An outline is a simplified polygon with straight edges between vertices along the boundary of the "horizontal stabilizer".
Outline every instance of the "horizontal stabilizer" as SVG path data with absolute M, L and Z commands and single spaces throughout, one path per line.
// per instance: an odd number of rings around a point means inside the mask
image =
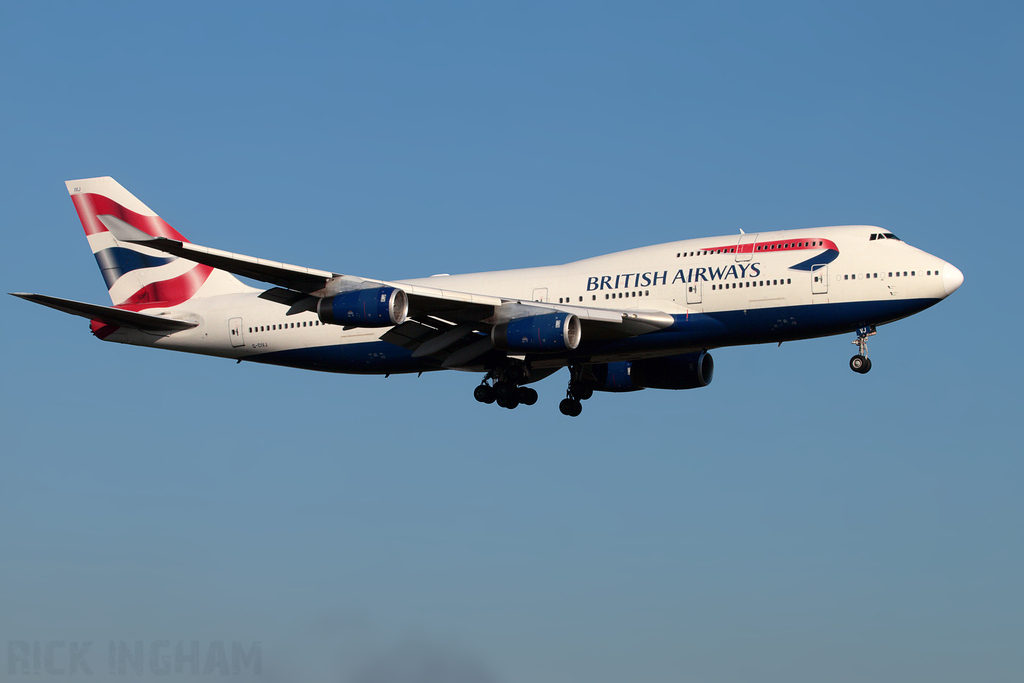
M 111 324 L 143 330 L 173 332 L 197 327 L 197 322 L 175 319 L 99 305 L 80 302 L 38 294 L 26 293 L 10 293 L 14 296 L 67 313 L 91 320 L 96 320 Z

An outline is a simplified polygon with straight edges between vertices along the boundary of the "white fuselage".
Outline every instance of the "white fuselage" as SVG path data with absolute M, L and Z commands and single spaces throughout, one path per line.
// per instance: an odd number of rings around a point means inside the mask
M 593 362 L 677 353 L 693 349 L 808 338 L 852 331 L 863 325 L 881 325 L 917 312 L 943 299 L 963 281 L 960 272 L 945 261 L 894 238 L 884 238 L 885 230 L 869 226 L 842 226 L 694 239 L 628 250 L 561 265 L 405 280 L 399 282 L 520 300 L 620 310 L 654 311 L 671 314 L 677 323 L 666 330 L 620 341 L 587 345 L 552 359 L 556 364 L 569 364 L 574 356 Z M 152 313 L 193 320 L 201 324 L 192 329 L 161 336 L 124 328 L 108 336 L 107 340 L 211 355 L 340 372 L 381 373 L 440 369 L 409 358 L 409 352 L 380 340 L 389 328 L 351 329 L 319 323 L 315 309 L 299 308 L 261 296 L 263 289 L 249 292 L 193 299 L 171 309 L 148 309 Z

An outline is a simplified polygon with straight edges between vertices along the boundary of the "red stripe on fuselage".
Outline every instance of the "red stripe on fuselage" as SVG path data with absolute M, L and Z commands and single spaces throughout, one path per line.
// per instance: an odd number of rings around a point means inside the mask
M 794 251 L 810 249 L 829 249 L 839 251 L 837 246 L 832 240 L 814 238 L 801 240 L 789 240 L 759 241 L 755 243 L 750 243 L 732 246 L 707 248 L 700 250 L 712 253 L 774 253 L 782 251 Z
M 184 242 L 189 241 L 158 216 L 148 216 L 137 213 L 122 206 L 113 200 L 102 195 L 91 193 L 73 194 L 71 196 L 87 236 L 107 231 L 106 227 L 98 220 L 97 215 L 112 215 L 128 223 L 134 227 L 154 237 L 162 237 Z

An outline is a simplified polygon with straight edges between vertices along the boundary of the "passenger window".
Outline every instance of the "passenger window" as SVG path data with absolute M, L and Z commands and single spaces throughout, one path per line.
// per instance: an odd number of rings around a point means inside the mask
M 790 278 L 788 279 L 787 280 L 787 284 L 791 284 L 791 278 Z
M 848 275 L 844 275 L 844 280 L 848 280 L 849 278 L 849 276 Z
M 911 276 L 916 276 L 916 271 L 911 271 Z

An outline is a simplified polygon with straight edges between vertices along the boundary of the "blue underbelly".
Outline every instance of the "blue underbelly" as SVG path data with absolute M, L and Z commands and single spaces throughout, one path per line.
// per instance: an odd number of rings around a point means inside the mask
M 567 363 L 591 356 L 621 355 L 624 359 L 632 353 L 649 353 L 661 350 L 674 351 L 788 341 L 847 333 L 867 325 L 877 325 L 901 319 L 935 305 L 941 299 L 912 299 L 904 300 L 815 304 L 714 312 L 675 316 L 673 325 L 661 331 L 622 340 L 583 342 L 577 350 L 564 356 Z M 413 358 L 411 351 L 384 341 L 369 342 L 313 347 L 273 352 L 247 357 L 250 361 L 327 372 L 358 374 L 409 373 L 442 369 L 437 359 Z M 545 354 L 545 358 L 559 358 L 558 354 Z

